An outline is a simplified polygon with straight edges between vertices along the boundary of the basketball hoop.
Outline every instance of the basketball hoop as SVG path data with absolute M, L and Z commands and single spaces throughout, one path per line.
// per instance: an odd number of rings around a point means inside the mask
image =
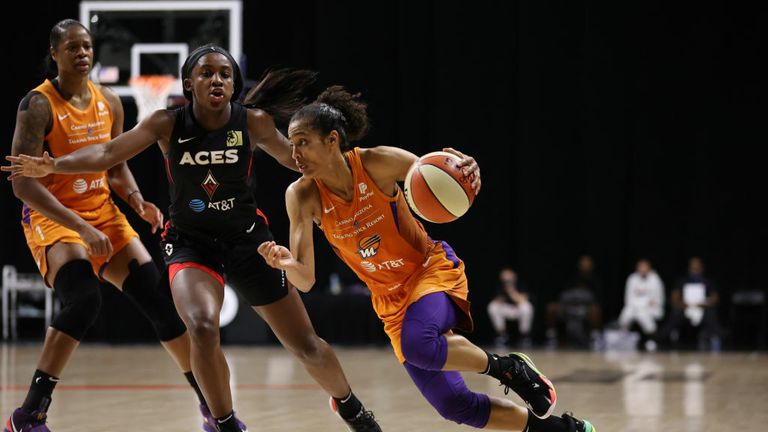
M 140 75 L 130 79 L 129 84 L 135 100 L 138 111 L 137 121 L 138 123 L 158 109 L 165 109 L 168 105 L 168 97 L 178 79 L 172 75 Z

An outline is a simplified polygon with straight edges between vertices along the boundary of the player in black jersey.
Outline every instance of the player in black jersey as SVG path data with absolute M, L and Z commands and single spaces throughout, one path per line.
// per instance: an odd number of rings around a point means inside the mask
M 275 127 L 275 122 L 287 122 L 303 101 L 301 94 L 314 80 L 314 72 L 284 69 L 271 71 L 246 96 L 244 106 L 234 101 L 242 90 L 243 84 L 238 65 L 227 51 L 217 46 L 209 45 L 194 50 L 187 58 L 182 68 L 184 94 L 190 103 L 182 108 L 156 111 L 131 130 L 103 145 L 91 146 L 55 159 L 46 154 L 39 158 L 22 155 L 10 158 L 14 165 L 2 168 L 17 175 L 40 177 L 52 173 L 71 173 L 103 170 L 133 157 L 157 141 L 165 157 L 171 196 L 170 217 L 161 242 L 175 304 L 190 333 L 192 344 L 192 368 L 216 422 L 211 426 L 221 431 L 244 431 L 245 427 L 234 416 L 229 380 L 229 370 L 220 346 L 219 315 L 223 300 L 223 277 L 248 300 L 256 311 L 269 325 L 283 345 L 302 362 L 309 373 L 334 399 L 337 412 L 352 431 L 381 431 L 374 417 L 353 394 L 337 358 L 331 347 L 315 333 L 297 290 L 287 286 L 281 272 L 268 266 L 257 250 L 259 244 L 272 239 L 266 220 L 259 212 L 247 181 L 250 174 L 253 151 L 258 147 L 290 169 L 296 170 L 289 142 Z

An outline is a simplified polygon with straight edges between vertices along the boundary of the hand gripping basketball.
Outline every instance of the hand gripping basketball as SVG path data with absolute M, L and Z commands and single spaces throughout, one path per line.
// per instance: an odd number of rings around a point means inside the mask
M 463 167 L 468 164 L 464 155 L 454 150 L 453 152 L 444 151 L 429 153 L 419 158 L 408 171 L 405 181 L 404 190 L 407 202 L 413 211 L 421 218 L 434 223 L 444 223 L 453 221 L 465 214 L 473 202 L 479 187 L 479 178 L 475 174 L 479 169 L 472 158 L 471 163 L 475 165 L 472 170 Z

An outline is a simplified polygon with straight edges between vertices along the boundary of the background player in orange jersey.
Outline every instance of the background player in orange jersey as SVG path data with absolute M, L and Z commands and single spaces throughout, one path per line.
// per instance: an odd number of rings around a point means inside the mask
M 111 199 L 111 189 L 156 230 L 162 225 L 163 216 L 156 206 L 144 200 L 126 163 L 120 163 L 105 171 L 78 175 L 52 174 L 40 179 L 20 177 L 13 179 L 14 194 L 23 201 L 22 224 L 29 248 L 47 285 L 55 288 L 63 307 L 48 330 L 31 386 L 22 406 L 14 411 L 4 429 L 9 432 L 47 431 L 46 414 L 53 390 L 71 355 L 98 315 L 101 303 L 99 277 L 111 283 L 131 299 L 151 321 L 162 344 L 180 367 L 201 399 L 201 409 L 207 409 L 191 372 L 189 336 L 170 299 L 155 289 L 160 277 L 154 262 L 123 214 Z M 93 60 L 93 41 L 87 29 L 78 21 L 67 19 L 55 24 L 50 32 L 49 79 L 26 95 L 19 105 L 12 147 L 12 154 L 42 155 L 44 149 L 56 157 L 81 148 L 101 144 L 122 133 L 124 113 L 119 97 L 112 91 L 88 80 Z
M 398 186 L 417 157 L 411 153 L 395 147 L 356 148 L 345 152 L 348 143 L 362 137 L 368 129 L 366 104 L 340 87 L 328 88 L 314 103 L 302 108 L 292 117 L 288 131 L 293 147 L 293 157 L 303 176 L 287 188 L 286 203 L 290 221 L 290 249 L 270 241 L 260 244 L 259 251 L 270 265 L 285 270 L 289 280 L 302 291 L 309 291 L 315 282 L 312 225 L 318 225 L 337 254 L 370 287 L 374 309 L 383 322 L 397 356 L 423 395 L 444 418 L 473 427 L 538 432 L 572 431 L 594 432 L 592 424 L 566 413 L 563 417 L 551 416 L 556 400 L 554 388 L 525 355 L 520 353 L 498 356 L 485 352 L 463 337 L 452 333 L 453 327 L 471 331 L 472 326 L 467 299 L 468 293 L 464 265 L 447 243 L 432 240 L 410 211 Z M 491 375 L 519 394 L 527 403 L 530 411 L 509 401 L 469 391 L 458 371 L 473 371 Z M 477 192 L 480 187 L 479 169 L 473 158 L 451 149 L 445 149 L 463 158 L 461 165 L 466 175 L 474 176 L 473 186 Z
M 171 198 L 169 220 L 161 242 L 175 304 L 190 333 L 192 367 L 220 432 L 238 432 L 247 430 L 234 415 L 228 368 L 220 343 L 219 314 L 222 306 L 224 277 L 252 306 L 269 325 L 283 345 L 300 360 L 310 374 L 332 397 L 332 407 L 352 431 L 376 432 L 381 430 L 374 417 L 353 393 L 333 349 L 316 334 L 298 293 L 286 284 L 283 273 L 268 266 L 257 250 L 260 243 L 273 239 L 265 217 L 260 213 L 249 181 L 254 149 L 262 149 L 284 165 L 294 169 L 289 142 L 275 127 L 275 121 L 286 122 L 301 105 L 303 91 L 314 79 L 314 73 L 284 69 L 271 71 L 248 94 L 244 105 L 236 101 L 244 86 L 239 67 L 228 51 L 218 46 L 206 45 L 192 51 L 183 64 L 181 73 L 187 105 L 173 110 L 158 109 L 134 128 L 102 146 L 90 146 L 61 157 L 8 156 L 15 165 L 2 170 L 12 172 L 11 178 L 22 176 L 40 177 L 50 173 L 91 172 L 124 161 L 156 143 L 165 155 Z

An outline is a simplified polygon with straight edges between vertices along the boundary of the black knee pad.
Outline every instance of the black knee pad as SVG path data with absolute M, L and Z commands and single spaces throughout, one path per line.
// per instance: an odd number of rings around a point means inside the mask
M 123 292 L 151 322 L 159 339 L 163 341 L 168 341 L 179 337 L 186 331 L 186 327 L 180 318 L 171 299 L 161 293 L 158 285 L 161 280 L 160 275 L 154 263 L 150 262 L 140 265 L 136 259 L 129 261 L 129 273 L 123 284 Z
M 64 264 L 58 271 L 53 284 L 57 294 L 62 304 L 62 308 L 52 323 L 52 327 L 72 337 L 78 341 L 82 339 L 86 332 L 93 324 L 98 316 L 101 305 L 101 299 L 100 284 L 89 261 L 81 259 L 77 259 Z

